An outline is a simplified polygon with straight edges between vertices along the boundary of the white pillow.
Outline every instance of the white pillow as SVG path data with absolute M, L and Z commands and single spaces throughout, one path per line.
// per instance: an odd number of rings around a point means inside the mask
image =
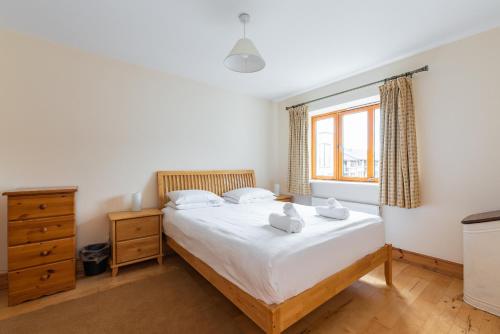
M 238 204 L 246 204 L 253 203 L 270 201 L 274 201 L 276 198 L 274 195 L 273 196 L 261 198 L 260 198 L 240 199 L 239 201 L 233 198 L 229 197 L 224 197 L 224 200 L 231 203 Z
M 168 192 L 167 195 L 171 201 L 177 205 L 181 204 L 202 203 L 212 201 L 217 201 L 222 202 L 222 198 L 211 192 L 203 190 L 179 190 L 177 191 Z
M 221 206 L 223 202 L 222 199 L 221 200 L 195 203 L 181 204 L 176 205 L 173 201 L 169 201 L 167 205 L 177 210 L 185 210 L 202 208 L 213 207 Z
M 275 195 L 270 191 L 265 189 L 259 188 L 252 188 L 246 187 L 248 188 L 240 188 L 227 192 L 223 194 L 224 199 L 228 200 L 234 203 L 249 203 L 257 201 L 255 200 L 268 199 L 274 199 Z

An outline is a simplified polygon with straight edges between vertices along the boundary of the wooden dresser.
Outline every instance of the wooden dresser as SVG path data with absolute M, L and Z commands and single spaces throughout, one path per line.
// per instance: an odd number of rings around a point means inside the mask
M 8 304 L 13 305 L 48 294 L 71 289 L 75 287 L 75 193 L 78 187 L 60 187 L 54 188 L 19 189 L 2 193 L 8 197 L 7 203 L 8 231 Z
M 156 209 L 144 209 L 135 213 L 134 211 L 109 213 L 108 216 L 110 223 L 110 238 L 112 249 L 112 254 L 110 264 L 112 271 L 112 276 L 116 276 L 118 272 L 118 268 L 122 266 L 147 260 L 156 258 L 159 264 L 162 264 L 162 221 L 163 211 Z

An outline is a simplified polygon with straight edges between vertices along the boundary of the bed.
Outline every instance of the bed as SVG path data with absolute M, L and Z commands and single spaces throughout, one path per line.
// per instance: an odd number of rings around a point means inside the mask
M 383 224 L 380 217 L 353 211 L 348 221 L 332 221 L 316 216 L 312 207 L 297 206 L 307 223 L 307 227 L 300 233 L 291 235 L 273 228 L 266 223 L 269 212 L 281 212 L 282 202 L 265 202 L 250 204 L 224 204 L 220 207 L 189 210 L 164 209 L 164 231 L 167 235 L 167 244 L 182 257 L 267 333 L 280 333 L 291 325 L 376 267 L 384 263 L 386 283 L 392 285 L 391 245 L 384 244 Z M 219 194 L 237 188 L 255 186 L 255 174 L 250 170 L 231 171 L 183 171 L 179 172 L 161 171 L 157 173 L 159 202 L 162 210 L 168 201 L 167 191 L 186 189 L 203 189 Z

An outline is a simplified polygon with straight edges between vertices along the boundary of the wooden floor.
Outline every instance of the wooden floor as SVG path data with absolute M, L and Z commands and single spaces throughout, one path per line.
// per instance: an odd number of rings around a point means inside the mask
M 386 288 L 383 273 L 383 266 L 367 275 L 285 332 L 298 334 L 321 333 L 500 333 L 500 318 L 473 308 L 462 302 L 462 281 L 458 279 L 433 272 L 411 265 L 399 262 L 394 262 L 394 287 Z M 26 313 L 51 305 L 107 290 L 125 284 L 163 273 L 167 273 L 175 266 L 177 271 L 179 266 L 201 282 L 205 280 L 177 256 L 169 256 L 163 265 L 157 265 L 154 261 L 125 268 L 114 278 L 108 273 L 99 276 L 78 280 L 76 290 L 61 293 L 7 308 L 6 291 L 0 291 L 0 320 Z M 248 318 L 238 311 L 234 312 L 232 318 L 243 334 L 262 333 Z M 209 284 L 201 283 L 207 289 L 214 289 Z M 209 293 L 218 293 L 215 289 Z

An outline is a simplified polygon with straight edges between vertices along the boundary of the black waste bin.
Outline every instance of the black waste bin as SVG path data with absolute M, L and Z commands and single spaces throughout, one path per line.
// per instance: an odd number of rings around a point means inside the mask
M 85 275 L 90 276 L 96 275 L 102 273 L 106 270 L 110 251 L 109 253 L 110 248 L 108 243 L 100 243 L 98 244 L 93 244 L 83 247 L 80 251 L 80 257 L 83 263 Z

